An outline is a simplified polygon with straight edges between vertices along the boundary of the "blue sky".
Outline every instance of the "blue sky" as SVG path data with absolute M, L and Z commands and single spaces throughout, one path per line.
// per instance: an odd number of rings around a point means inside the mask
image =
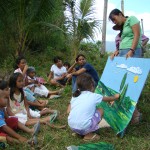
M 149 6 L 150 0 L 124 0 L 124 7 L 126 11 L 131 11 L 131 10 L 138 13 L 149 12 L 150 14 L 150 4 Z M 120 4 L 121 0 L 108 0 L 108 2 L 115 3 L 118 8 L 120 7 Z
M 150 14 L 150 3 L 149 5 L 150 1 L 150 0 L 124 0 L 124 9 L 127 11 L 131 11 L 131 10 L 138 13 L 149 12 Z M 121 0 L 108 0 L 108 2 L 115 3 L 118 8 L 120 7 Z

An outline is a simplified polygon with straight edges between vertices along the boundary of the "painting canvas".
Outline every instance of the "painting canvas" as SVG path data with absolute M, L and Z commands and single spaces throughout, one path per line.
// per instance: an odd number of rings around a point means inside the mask
M 114 131 L 118 134 L 124 131 L 131 119 L 137 103 L 140 96 L 143 88 L 144 86 L 150 70 L 150 59 L 138 58 L 129 58 L 127 59 L 123 57 L 115 57 L 112 61 L 109 57 L 108 59 L 102 75 L 99 82 L 97 87 L 96 88 L 95 93 L 98 93 L 104 96 L 110 96 L 119 93 L 120 97 L 118 101 L 117 99 L 112 106 L 109 102 L 103 102 L 97 105 L 98 108 L 103 108 L 105 113 L 104 114 L 104 118 Z

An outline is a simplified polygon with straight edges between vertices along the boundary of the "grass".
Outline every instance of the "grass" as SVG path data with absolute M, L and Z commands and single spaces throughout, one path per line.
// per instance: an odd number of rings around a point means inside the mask
M 99 131 L 101 137 L 100 142 L 107 142 L 114 145 L 116 150 L 149 150 L 150 148 L 150 115 L 149 117 L 150 111 L 149 94 L 145 93 L 146 89 L 148 85 L 146 85 L 145 89 L 144 89 L 139 101 L 138 107 L 143 114 L 143 118 L 142 122 L 138 125 L 129 125 L 125 136 L 123 139 L 117 137 L 112 129 L 108 128 L 104 128 Z M 25 144 L 12 146 L 8 146 L 7 149 L 11 150 L 22 149 L 26 150 L 30 149 L 47 150 L 65 150 L 67 146 L 72 145 L 80 145 L 85 143 L 87 143 L 82 140 L 82 138 L 72 136 L 72 133 L 68 126 L 64 129 L 53 129 L 45 125 L 41 125 L 41 130 L 38 136 L 38 141 L 39 143 L 37 147 L 32 148 Z M 63 93 L 61 98 L 50 100 L 49 101 L 48 106 L 52 109 L 57 109 L 61 112 L 61 117 L 54 123 L 58 125 L 62 125 L 66 124 L 67 126 L 67 116 L 66 112 L 68 104 L 71 98 L 71 87 L 70 85 L 65 88 L 65 89 L 64 93 Z M 29 138 L 31 137 L 27 134 L 23 132 L 19 131 L 20 134 Z
M 41 130 L 38 136 L 38 143 L 37 147 L 31 147 L 25 144 L 19 144 L 11 146 L 8 145 L 6 149 L 11 150 L 22 150 L 20 149 L 28 150 L 32 149 L 43 150 L 65 150 L 67 146 L 72 145 L 80 145 L 85 143 L 87 143 L 82 140 L 82 138 L 72 136 L 72 133 L 67 124 L 67 116 L 66 112 L 69 101 L 70 103 L 71 95 L 71 87 L 69 84 L 65 89 L 64 93 L 63 93 L 61 98 L 50 100 L 49 101 L 48 106 L 52 109 L 57 109 L 59 110 L 61 114 L 61 118 L 54 123 L 57 125 L 62 125 L 66 124 L 67 125 L 66 129 L 53 129 L 45 125 L 41 125 Z M 138 107 L 138 108 L 143 115 L 143 119 L 141 123 L 138 125 L 129 125 L 127 129 L 127 131 L 123 139 L 118 138 L 115 134 L 113 130 L 109 128 L 105 128 L 101 129 L 99 133 L 101 138 L 99 142 L 106 142 L 114 145 L 116 150 L 150 150 L 150 108 L 150 75 L 147 81 L 147 82 L 139 100 Z M 28 62 L 34 66 L 35 66 L 37 70 L 41 70 L 37 74 L 40 75 L 46 78 L 45 72 L 46 74 L 49 70 L 49 67 L 52 62 L 53 61 L 49 62 L 49 60 L 53 60 L 51 58 L 47 59 L 47 57 L 41 57 L 41 59 L 37 59 L 38 61 L 33 62 L 31 57 L 30 55 L 31 60 Z M 96 63 L 92 62 L 98 72 L 101 74 L 105 65 L 107 58 L 108 57 L 104 58 L 100 58 Z M 27 134 L 21 131 L 19 131 L 20 134 L 28 138 L 30 138 L 31 137 Z M 48 88 L 53 89 L 55 88 L 48 86 Z

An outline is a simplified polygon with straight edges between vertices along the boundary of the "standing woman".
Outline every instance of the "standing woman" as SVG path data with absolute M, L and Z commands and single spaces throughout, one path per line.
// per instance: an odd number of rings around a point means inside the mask
M 119 26 L 122 26 L 121 33 L 121 42 L 119 48 L 119 50 L 114 52 L 114 56 L 118 56 L 117 55 L 123 57 L 137 57 L 137 58 L 142 56 L 141 41 L 141 31 L 140 22 L 135 16 L 125 17 L 123 13 L 119 10 L 117 9 L 115 9 L 111 11 L 109 15 L 109 19 L 115 24 Z M 118 54 L 119 52 L 119 55 Z
M 120 10 L 116 9 L 115 9 L 111 11 L 109 15 L 109 19 L 115 24 L 119 26 L 122 26 L 121 31 L 121 40 L 119 48 L 119 50 L 116 50 L 114 53 L 112 58 L 115 56 L 126 57 L 126 58 L 130 57 L 134 57 L 138 58 L 142 57 L 141 39 L 141 32 L 140 21 L 135 17 L 134 16 L 126 17 L 124 15 Z M 135 110 L 133 114 L 133 119 L 132 117 L 131 123 L 136 124 L 140 122 L 142 114 L 135 108 Z

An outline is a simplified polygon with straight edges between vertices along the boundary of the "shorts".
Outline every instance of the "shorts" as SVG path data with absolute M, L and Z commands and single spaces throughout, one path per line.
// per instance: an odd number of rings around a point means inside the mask
M 5 118 L 6 125 L 10 127 L 11 129 L 16 130 L 18 127 L 18 118 L 16 117 L 10 117 L 6 119 Z M 6 138 L 7 134 L 8 133 L 5 133 L 2 129 L 2 125 L 0 128 L 0 136 L 5 136 Z
M 91 120 L 91 125 L 88 129 L 84 130 L 86 129 L 83 130 L 75 129 L 72 128 L 73 131 L 81 135 L 85 135 L 89 133 L 93 132 L 99 129 L 99 126 L 98 125 L 101 120 L 101 115 L 99 111 L 97 109 L 94 115 Z
M 66 85 L 66 83 L 68 79 L 69 78 L 65 78 L 61 80 L 57 80 L 58 83 L 62 85 Z
M 35 94 L 28 88 L 24 88 L 25 95 L 27 100 L 33 102 L 37 99 L 33 96 Z

